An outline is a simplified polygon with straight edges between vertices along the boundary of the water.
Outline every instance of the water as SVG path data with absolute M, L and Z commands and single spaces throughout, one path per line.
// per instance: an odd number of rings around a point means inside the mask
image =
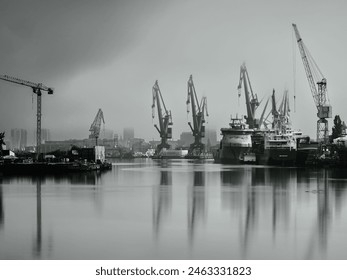
M 112 170 L 101 174 L 95 173 L 76 174 L 56 177 L 0 177 L 0 259 L 347 259 L 347 243 L 345 235 L 347 231 L 347 173 L 343 170 L 310 170 L 291 168 L 272 168 L 260 166 L 241 166 L 221 165 L 208 161 L 204 163 L 184 160 L 158 161 L 142 159 L 125 162 L 115 162 Z

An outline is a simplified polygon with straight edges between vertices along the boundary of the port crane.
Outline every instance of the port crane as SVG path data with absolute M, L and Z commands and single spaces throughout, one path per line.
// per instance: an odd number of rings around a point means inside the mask
M 277 131 L 281 133 L 286 133 L 287 130 L 290 126 L 290 119 L 289 114 L 290 110 L 289 105 L 289 99 L 288 90 L 285 90 L 285 91 L 282 98 L 282 100 L 280 105 L 277 110 L 275 94 L 275 90 L 273 90 L 272 99 L 272 108 L 271 112 L 273 116 L 272 128 Z
M 37 96 L 37 125 L 36 136 L 36 140 L 37 160 L 40 153 L 41 137 L 41 129 L 42 107 L 42 91 L 47 91 L 48 94 L 53 94 L 54 90 L 53 88 L 49 87 L 46 86 L 41 83 L 35 83 L 6 75 L 0 75 L 0 79 L 6 81 L 17 84 L 22 85 L 29 87 L 31 87 L 33 91 Z
M 171 147 L 168 143 L 168 139 L 172 139 L 172 128 L 171 126 L 173 125 L 171 111 L 168 111 L 166 107 L 157 81 L 156 81 L 152 89 L 153 100 L 152 107 L 152 117 L 154 120 L 155 116 L 155 107 L 157 103 L 157 108 L 159 123 L 159 127 L 155 124 L 154 126 L 157 130 L 158 131 L 161 138 L 161 143 L 157 146 L 156 153 L 157 154 L 159 154 L 163 148 L 168 149 Z
M 188 81 L 188 94 L 186 103 L 187 105 L 187 113 L 189 113 L 189 105 L 191 104 L 193 124 L 193 127 L 190 121 L 188 124 L 192 131 L 194 138 L 194 143 L 191 144 L 188 153 L 188 157 L 196 157 L 200 156 L 204 152 L 205 146 L 202 142 L 202 138 L 205 137 L 205 125 L 204 127 L 205 119 L 205 112 L 208 117 L 207 102 L 206 96 L 202 98 L 200 103 L 199 103 L 193 81 L 192 74 Z
M 96 147 L 98 144 L 97 142 L 100 134 L 101 124 L 102 121 L 104 125 L 105 124 L 104 117 L 103 113 L 101 109 L 99 109 L 93 122 L 89 130 L 92 133 L 89 135 L 89 139 L 93 139 L 95 138 L 96 143 Z
M 242 84 L 243 84 L 245 94 L 247 113 L 246 122 L 249 126 L 250 129 L 259 128 L 261 124 L 258 119 L 255 118 L 255 113 L 257 108 L 259 107 L 260 103 L 256 94 L 253 93 L 253 90 L 250 81 L 249 76 L 246 65 L 247 64 L 243 63 L 240 68 L 240 77 L 238 87 L 238 94 L 239 98 L 241 96 L 241 92 Z
M 321 143 L 327 143 L 329 138 L 328 123 L 327 118 L 332 118 L 332 108 L 329 103 L 327 92 L 327 80 L 326 80 L 303 42 L 297 27 L 296 24 L 292 24 L 302 59 L 312 95 L 317 109 L 317 116 L 318 118 L 316 135 L 317 133 L 317 141 Z

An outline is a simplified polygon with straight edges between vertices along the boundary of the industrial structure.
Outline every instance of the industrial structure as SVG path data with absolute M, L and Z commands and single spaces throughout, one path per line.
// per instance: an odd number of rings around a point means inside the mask
M 241 96 L 241 92 L 242 84 L 243 84 L 245 96 L 247 113 L 246 122 L 248 125 L 250 129 L 260 128 L 260 126 L 259 119 L 255 118 L 256 109 L 259 107 L 260 103 L 256 94 L 253 93 L 253 90 L 250 81 L 247 69 L 245 63 L 243 63 L 240 68 L 240 77 L 238 87 L 238 94 L 239 98 Z
M 98 144 L 97 142 L 100 134 L 101 126 L 101 122 L 105 123 L 104 118 L 104 117 L 103 113 L 101 109 L 99 109 L 93 122 L 89 130 L 90 132 L 89 139 L 95 139 L 96 147 Z
M 240 75 L 238 87 L 237 86 L 238 92 L 238 96 L 240 99 L 241 95 L 242 84 L 243 84 L 245 97 L 247 114 L 246 119 L 246 123 L 250 129 L 261 129 L 262 126 L 267 127 L 266 121 L 269 115 L 265 118 L 264 118 L 269 99 L 267 100 L 260 118 L 258 120 L 256 117 L 256 111 L 261 103 L 258 99 L 257 95 L 253 93 L 253 91 L 250 80 L 246 65 L 243 63 L 240 68 Z
M 202 143 L 202 139 L 205 135 L 205 125 L 204 127 L 205 119 L 205 112 L 208 117 L 207 102 L 206 97 L 202 97 L 201 102 L 199 103 L 195 89 L 192 76 L 191 74 L 188 83 L 188 94 L 186 103 L 187 105 L 187 113 L 190 113 L 189 106 L 191 104 L 193 124 L 193 127 L 191 123 L 192 122 L 188 122 L 194 137 L 194 142 L 190 145 L 188 153 L 188 157 L 199 157 L 203 153 L 205 149 L 205 145 Z
M 23 85 L 32 88 L 33 92 L 37 95 L 37 125 L 36 138 L 36 142 L 37 160 L 40 153 L 41 137 L 41 128 L 42 106 L 42 91 L 47 91 L 48 94 L 53 94 L 53 88 L 49 87 L 46 86 L 41 83 L 35 83 L 17 78 L 6 75 L 0 75 L 0 79 L 3 80 L 13 83 Z
M 157 81 L 156 81 L 152 89 L 153 100 L 152 107 L 152 117 L 154 120 L 155 116 L 155 107 L 157 103 L 158 120 L 159 122 L 159 128 L 155 123 L 154 127 L 156 128 L 159 133 L 161 140 L 161 144 L 157 145 L 156 152 L 157 156 L 164 148 L 169 150 L 170 146 L 168 143 L 168 139 L 172 139 L 172 128 L 171 126 L 173 125 L 171 111 L 168 111 L 166 107 Z
M 277 109 L 275 95 L 275 90 L 273 90 L 272 99 L 272 108 L 271 112 L 273 117 L 272 128 L 273 129 L 278 132 L 281 133 L 285 134 L 286 133 L 288 128 L 290 128 L 290 118 L 289 114 L 290 110 L 289 105 L 289 99 L 288 90 L 285 90 L 282 99 L 280 106 Z
M 327 81 L 324 77 L 322 73 L 303 42 L 298 30 L 296 24 L 292 24 L 304 66 L 306 74 L 314 101 L 317 108 L 317 117 L 319 118 L 317 122 L 317 129 L 316 133 L 317 137 L 317 141 L 320 143 L 327 143 L 329 139 L 328 121 L 327 118 L 332 118 L 332 108 L 329 104 L 327 92 Z

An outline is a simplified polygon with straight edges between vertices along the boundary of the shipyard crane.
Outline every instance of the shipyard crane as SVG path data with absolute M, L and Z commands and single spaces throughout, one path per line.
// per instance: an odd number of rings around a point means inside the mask
M 290 121 L 289 114 L 290 110 L 289 105 L 289 101 L 288 90 L 285 90 L 285 91 L 282 98 L 282 100 L 280 105 L 277 110 L 275 95 L 275 90 L 273 90 L 272 99 L 272 108 L 271 112 L 273 116 L 272 128 L 275 130 L 280 133 L 286 133 L 287 130 L 290 126 Z
M 205 125 L 204 127 L 205 119 L 205 112 L 208 117 L 207 105 L 207 101 L 206 96 L 202 98 L 200 104 L 198 101 L 197 96 L 194 85 L 192 76 L 191 74 L 188 83 L 188 94 L 186 103 L 187 105 L 187 113 L 189 113 L 189 105 L 191 104 L 192 111 L 193 127 L 190 121 L 188 124 L 192 131 L 194 138 L 194 143 L 191 144 L 188 153 L 188 157 L 198 157 L 204 152 L 205 146 L 202 142 L 202 139 L 205 135 Z
M 319 118 L 317 122 L 317 141 L 321 143 L 327 143 L 329 138 L 328 123 L 327 118 L 332 118 L 332 108 L 329 103 L 327 92 L 327 81 L 322 74 L 316 63 L 310 54 L 303 41 L 301 37 L 297 28 L 296 24 L 292 24 L 302 59 L 309 84 L 310 88 L 314 101 L 317 108 L 317 117 Z
M 103 113 L 101 109 L 99 109 L 93 122 L 89 130 L 92 133 L 89 135 L 89 139 L 94 139 L 95 137 L 96 145 L 97 147 L 98 143 L 97 143 L 100 133 L 101 125 L 101 121 L 105 124 Z
M 253 90 L 250 81 L 247 69 L 245 63 L 243 63 L 240 68 L 240 76 L 238 88 L 238 93 L 239 97 L 241 96 L 241 92 L 242 84 L 243 84 L 245 95 L 247 112 L 246 123 L 250 126 L 248 127 L 252 129 L 256 128 L 260 128 L 261 123 L 259 123 L 259 120 L 255 118 L 255 113 L 257 108 L 259 107 L 260 103 L 256 94 L 253 93 Z
M 41 83 L 35 83 L 17 78 L 6 75 L 0 75 L 0 79 L 6 81 L 17 84 L 23 85 L 29 87 L 31 87 L 33 91 L 37 96 L 37 124 L 36 139 L 37 159 L 38 159 L 40 153 L 41 137 L 41 132 L 42 102 L 42 91 L 47 91 L 48 94 L 53 94 L 53 88 L 49 87 L 46 86 Z
M 155 104 L 157 104 L 158 117 L 159 121 L 159 127 L 155 124 L 154 126 L 157 130 L 158 131 L 161 138 L 161 143 L 157 146 L 156 153 L 157 154 L 159 154 L 163 148 L 168 149 L 170 148 L 170 145 L 167 143 L 168 139 L 172 139 L 172 128 L 171 126 L 173 125 L 172 120 L 171 111 L 168 111 L 166 107 L 157 81 L 156 81 L 152 89 L 153 98 L 152 109 L 152 117 L 154 120 L 155 114 Z

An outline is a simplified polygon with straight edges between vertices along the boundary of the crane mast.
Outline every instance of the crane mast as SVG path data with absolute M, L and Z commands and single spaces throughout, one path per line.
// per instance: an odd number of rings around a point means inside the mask
M 159 154 L 163 148 L 168 149 L 171 147 L 168 143 L 168 139 L 172 139 L 172 128 L 171 126 L 173 125 L 172 120 L 171 111 L 168 111 L 167 108 L 166 108 L 157 80 L 152 88 L 153 103 L 152 104 L 152 118 L 156 117 L 155 116 L 155 107 L 157 103 L 157 108 L 159 124 L 159 128 L 156 124 L 154 126 L 157 130 L 158 131 L 161 138 L 161 143 L 157 146 L 156 153 L 157 154 Z
M 42 91 L 47 91 L 48 94 L 53 94 L 53 88 L 49 87 L 46 86 L 41 83 L 35 83 L 6 75 L 0 75 L 0 79 L 6 81 L 17 84 L 22 85 L 29 87 L 31 87 L 33 91 L 37 96 L 37 125 L 36 136 L 36 140 L 37 160 L 38 158 L 40 153 L 41 139 L 41 129 L 42 107 Z
M 327 143 L 329 138 L 328 123 L 327 118 L 332 118 L 332 107 L 329 105 L 327 91 L 327 80 L 323 76 L 321 72 L 305 46 L 298 30 L 296 24 L 292 24 L 300 52 L 306 74 L 310 88 L 315 104 L 317 108 L 317 117 L 319 118 L 317 122 L 317 129 L 316 133 L 317 137 L 317 141 L 323 143 Z
M 104 118 L 104 117 L 103 113 L 101 109 L 99 109 L 93 122 L 89 130 L 91 133 L 89 136 L 90 139 L 94 139 L 95 138 L 96 143 L 96 147 L 98 144 L 97 142 L 100 134 L 101 126 L 101 122 L 105 123 Z
M 260 127 L 259 120 L 255 118 L 255 113 L 260 103 L 256 94 L 253 93 L 253 90 L 250 81 L 247 69 L 245 63 L 243 63 L 240 68 L 240 76 L 238 88 L 239 94 L 239 98 L 241 95 L 241 91 L 242 85 L 243 83 L 244 89 L 246 102 L 247 114 L 246 122 L 249 126 L 251 129 Z
M 198 101 L 197 96 L 194 85 L 192 75 L 191 75 L 188 81 L 188 94 L 186 103 L 187 105 L 187 111 L 189 114 L 189 104 L 191 104 L 193 124 L 193 127 L 190 121 L 188 124 L 192 131 L 194 138 L 194 143 L 190 145 L 189 151 L 188 152 L 188 156 L 200 156 L 200 154 L 204 152 L 205 146 L 202 142 L 202 138 L 205 137 L 205 125 L 204 127 L 205 119 L 205 111 L 208 117 L 207 105 L 207 101 L 206 96 L 202 98 L 200 104 Z

